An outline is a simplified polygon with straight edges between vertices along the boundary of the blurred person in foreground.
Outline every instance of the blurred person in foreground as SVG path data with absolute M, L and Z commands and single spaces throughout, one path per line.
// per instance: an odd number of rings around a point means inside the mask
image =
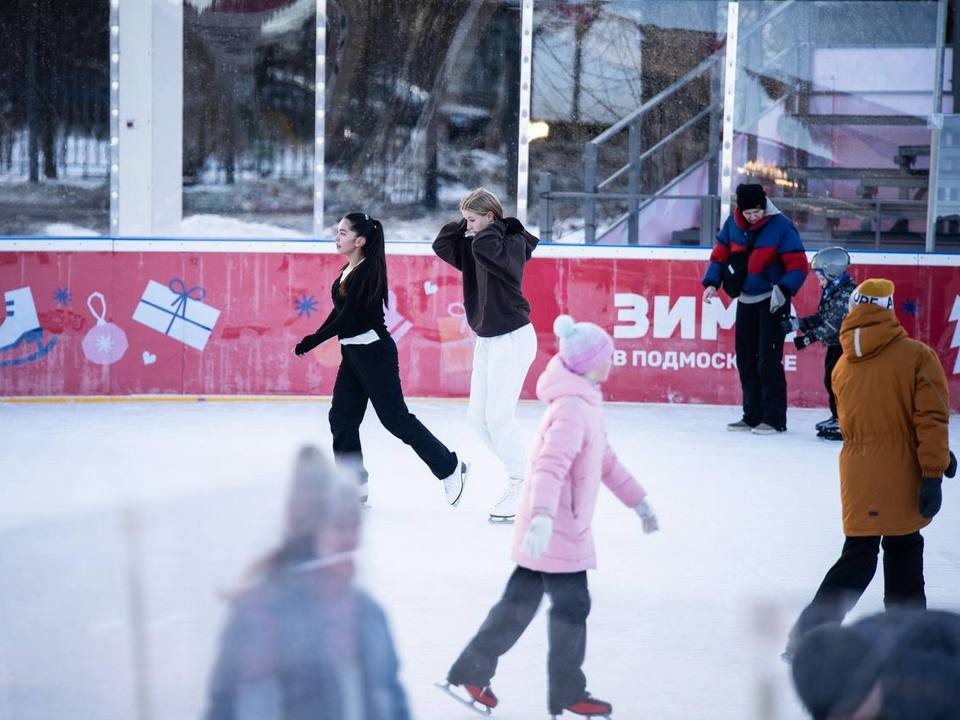
M 335 469 L 317 449 L 309 445 L 299 452 L 286 508 L 286 526 L 280 545 L 251 567 L 240 589 L 232 595 L 230 612 L 210 682 L 206 720 L 410 720 L 406 696 L 398 678 L 398 661 L 384 612 L 374 600 L 354 585 L 354 554 L 359 541 L 361 511 L 356 488 L 344 483 Z
M 874 615 L 848 626 L 832 623 L 818 627 L 805 636 L 798 646 L 792 668 L 793 682 L 800 699 L 815 720 L 960 720 L 960 614 L 941 611 L 915 611 Z
M 841 324 L 840 338 L 844 351 L 831 375 L 844 442 L 839 461 L 840 487 L 844 541 L 840 557 L 827 573 L 815 595 L 792 628 L 784 656 L 789 661 L 804 635 L 820 625 L 841 621 L 863 594 L 876 572 L 879 550 L 883 547 L 884 603 L 887 610 L 926 609 L 923 564 L 924 540 L 920 533 L 940 510 L 942 475 L 953 476 L 956 462 L 948 448 L 949 404 L 947 380 L 941 363 L 932 349 L 907 335 L 894 313 L 894 283 L 885 279 L 870 279 L 860 284 L 850 296 L 850 312 Z

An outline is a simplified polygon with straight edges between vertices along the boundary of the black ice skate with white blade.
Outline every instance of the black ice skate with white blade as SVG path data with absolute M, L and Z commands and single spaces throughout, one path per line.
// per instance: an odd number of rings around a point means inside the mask
M 489 686 L 482 686 L 468 684 L 460 685 L 453 685 L 449 682 L 438 682 L 433 684 L 453 699 L 481 715 L 489 716 L 498 703 L 498 699 L 493 693 Z M 462 696 L 455 688 L 461 689 L 464 694 Z

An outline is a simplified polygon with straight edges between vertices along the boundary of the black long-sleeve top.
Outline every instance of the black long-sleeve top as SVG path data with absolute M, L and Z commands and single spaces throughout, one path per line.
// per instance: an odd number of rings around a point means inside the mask
M 466 221 L 452 222 L 443 227 L 433 244 L 433 250 L 440 258 L 461 271 L 463 277 L 464 305 L 468 323 L 479 337 L 493 337 L 506 334 L 529 324 L 530 305 L 523 295 L 521 287 L 524 267 L 539 242 L 515 217 L 494 221 L 472 238 L 465 235 Z
M 348 275 L 345 281 L 347 286 L 345 296 L 340 293 L 342 270 L 330 289 L 334 308 L 317 331 L 305 337 L 297 346 L 296 351 L 298 355 L 308 352 L 332 337 L 345 338 L 357 336 L 370 330 L 374 330 L 381 339 L 389 336 L 385 324 L 383 304 L 385 298 L 380 298 L 369 304 L 360 298 L 360 292 L 365 283 L 369 267 L 365 261 L 358 264 Z

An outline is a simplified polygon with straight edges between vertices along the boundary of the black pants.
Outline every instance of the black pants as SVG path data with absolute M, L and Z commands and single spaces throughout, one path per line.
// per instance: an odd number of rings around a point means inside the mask
M 842 345 L 827 345 L 824 363 L 824 385 L 827 391 L 832 418 L 838 417 L 836 402 L 836 398 L 832 386 L 832 372 L 843 353 Z
M 548 707 L 551 714 L 559 714 L 564 707 L 581 698 L 585 692 L 586 680 L 581 668 L 585 658 L 586 640 L 586 621 L 591 605 L 585 571 L 573 573 L 553 573 L 539 572 L 517 567 L 511 576 L 502 597 L 491 610 L 477 633 L 448 672 L 448 683 L 459 685 L 474 684 L 482 687 L 488 685 L 495 672 L 498 659 L 514 645 L 536 614 L 544 593 L 551 596 L 549 622 L 548 680 L 549 688 Z
M 755 303 L 738 302 L 736 312 L 735 345 L 738 370 L 743 394 L 743 419 L 750 427 L 765 423 L 779 430 L 786 430 L 786 380 L 782 361 L 783 357 L 784 333 L 780 324 L 789 314 L 789 302 L 775 313 L 770 313 L 768 299 Z
M 428 466 L 435 477 L 443 479 L 453 473 L 458 464 L 457 456 L 436 438 L 407 408 L 402 393 L 396 344 L 389 336 L 367 345 L 341 345 L 342 360 L 335 381 L 329 419 L 333 440 L 333 451 L 338 462 L 357 464 L 362 482 L 366 479 L 359 431 L 369 400 L 382 424 L 388 431 L 411 447 Z
M 827 573 L 810 604 L 804 609 L 791 632 L 791 644 L 795 644 L 808 631 L 822 624 L 841 621 L 857 602 L 871 581 L 876 571 L 879 549 L 883 546 L 884 602 L 886 610 L 926 608 L 923 572 L 923 539 L 919 532 L 903 536 L 883 536 L 847 537 L 840 557 Z

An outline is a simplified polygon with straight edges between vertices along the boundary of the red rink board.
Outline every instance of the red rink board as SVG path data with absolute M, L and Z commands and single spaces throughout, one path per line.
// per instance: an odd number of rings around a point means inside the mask
M 18 313 L 3 324 L 24 320 L 24 287 L 29 290 L 43 333 L 10 347 L 16 325 L 0 334 L 0 396 L 171 394 L 210 395 L 258 394 L 329 395 L 340 355 L 335 340 L 300 359 L 291 350 L 300 337 L 315 330 L 330 310 L 329 287 L 343 261 L 333 254 L 278 253 L 57 251 L 0 253 L 0 293 L 21 290 Z M 739 404 L 740 389 L 732 362 L 734 343 L 730 302 L 705 309 L 700 299 L 706 252 L 693 251 L 676 259 L 616 257 L 536 257 L 528 267 L 523 290 L 531 301 L 540 347 L 523 395 L 532 398 L 535 379 L 557 346 L 551 331 L 553 318 L 562 311 L 598 323 L 614 334 L 620 363 L 603 389 L 608 400 Z M 411 396 L 462 396 L 468 393 L 473 338 L 464 322 L 459 274 L 432 256 L 391 254 L 388 259 L 390 287 L 396 298 L 387 322 L 398 343 L 405 392 Z M 869 264 L 869 254 L 852 269 L 855 280 L 885 276 L 895 282 L 897 313 L 909 334 L 931 345 L 938 353 L 950 380 L 952 409 L 960 410 L 957 319 L 960 315 L 960 269 L 955 265 L 921 265 L 923 256 L 904 255 L 904 264 Z M 785 351 L 790 405 L 825 406 L 822 347 L 818 344 L 798 353 L 788 340 Z M 815 312 L 820 290 L 811 276 L 793 303 L 800 316 Z M 99 325 L 96 315 L 103 312 L 93 293 L 103 294 L 107 311 Z

